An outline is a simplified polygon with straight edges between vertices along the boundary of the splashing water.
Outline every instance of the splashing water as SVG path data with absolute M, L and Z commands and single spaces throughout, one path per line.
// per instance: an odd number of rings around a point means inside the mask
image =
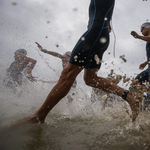
M 41 125 L 24 125 L 18 128 L 13 128 L 9 125 L 14 121 L 29 115 L 36 111 L 43 102 L 50 90 L 53 86 L 53 84 L 46 84 L 39 82 L 31 83 L 25 77 L 23 83 L 22 87 L 17 87 L 14 91 L 3 86 L 2 85 L 0 89 L 2 93 L 1 97 L 0 114 L 1 112 L 0 125 L 0 138 L 1 142 L 0 145 L 0 149 L 9 149 L 13 150 L 18 149 L 38 149 L 36 150 L 44 149 L 67 150 L 71 149 L 76 150 L 76 149 L 87 150 L 97 150 L 101 149 L 106 150 L 112 149 L 119 150 L 134 149 L 139 150 L 141 149 L 146 150 L 150 148 L 149 139 L 150 132 L 149 121 L 150 117 L 148 113 L 141 113 L 134 124 L 131 122 L 130 115 L 130 109 L 127 103 L 123 101 L 118 101 L 114 103 L 113 108 L 108 107 L 103 111 L 101 111 L 101 104 L 99 100 L 92 103 L 88 92 L 84 92 L 86 91 L 84 85 L 81 89 L 78 85 L 75 90 L 72 89 L 69 94 L 73 97 L 73 101 L 69 103 L 67 97 L 60 101 L 57 106 L 53 109 L 47 117 L 45 124 Z

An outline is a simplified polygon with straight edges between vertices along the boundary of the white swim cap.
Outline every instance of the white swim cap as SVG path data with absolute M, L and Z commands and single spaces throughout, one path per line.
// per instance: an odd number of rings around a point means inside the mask
M 147 23 L 143 23 L 141 26 L 141 28 L 146 28 L 150 29 L 150 22 L 145 22 Z
M 71 52 L 69 51 L 68 51 L 64 53 L 70 57 L 71 56 Z

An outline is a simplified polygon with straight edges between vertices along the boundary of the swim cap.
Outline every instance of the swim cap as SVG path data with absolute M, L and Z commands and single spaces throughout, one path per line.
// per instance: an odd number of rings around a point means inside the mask
M 147 23 L 143 23 L 141 26 L 141 28 L 146 28 L 150 29 L 150 22 L 145 22 Z
M 68 51 L 64 53 L 70 57 L 71 56 L 71 52 L 69 51 Z
M 17 54 L 23 55 L 27 55 L 27 51 L 23 49 L 21 49 L 17 50 L 14 54 L 16 55 Z

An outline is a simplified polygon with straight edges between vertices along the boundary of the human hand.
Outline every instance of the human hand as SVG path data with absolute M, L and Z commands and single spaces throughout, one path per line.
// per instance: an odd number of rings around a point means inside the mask
M 139 38 L 139 36 L 135 31 L 131 31 L 131 35 L 135 38 Z
M 143 64 L 140 64 L 139 69 L 142 70 L 145 68 L 146 64 L 145 63 L 141 63 Z
M 40 50 L 43 51 L 43 48 L 39 43 L 35 42 Z

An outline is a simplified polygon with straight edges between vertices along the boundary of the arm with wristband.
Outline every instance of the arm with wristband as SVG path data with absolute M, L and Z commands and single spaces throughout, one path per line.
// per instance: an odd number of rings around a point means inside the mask
M 40 50 L 43 52 L 51 55 L 59 58 L 62 59 L 64 57 L 62 55 L 56 52 L 50 51 L 46 50 L 48 49 L 43 49 L 43 48 L 39 43 L 35 42 Z
M 148 63 L 148 61 L 145 62 L 141 64 L 140 63 L 139 69 L 142 70 L 143 70 Z

